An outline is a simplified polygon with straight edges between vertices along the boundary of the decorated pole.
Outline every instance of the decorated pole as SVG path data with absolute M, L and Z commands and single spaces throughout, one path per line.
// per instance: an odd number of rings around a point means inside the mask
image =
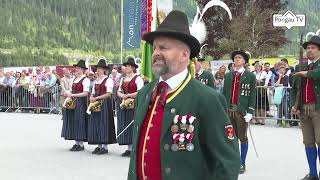
M 303 71 L 303 49 L 302 45 L 303 41 L 303 33 L 301 33 L 300 40 L 300 44 L 299 59 L 299 63 L 298 68 L 299 66 L 299 71 Z M 298 90 L 296 96 L 296 97 L 294 106 L 297 111 L 300 106 L 301 101 L 302 97 L 301 88 L 298 88 Z M 302 87 L 302 83 L 303 79 L 304 78 L 300 77 L 301 79 L 299 84 L 297 85 L 300 87 Z
M 306 37 L 306 41 L 308 41 L 310 35 L 311 36 L 316 36 L 314 35 L 320 36 L 320 29 L 318 29 L 315 33 L 313 32 L 309 32 L 307 33 L 305 39 Z
M 203 44 L 207 37 L 207 32 L 205 24 L 202 18 L 206 11 L 210 8 L 216 6 L 221 7 L 225 10 L 227 11 L 230 20 L 232 19 L 232 15 L 229 7 L 223 1 L 219 0 L 212 0 L 208 2 L 200 12 L 200 7 L 197 7 L 197 12 L 194 18 L 193 22 L 190 27 L 190 33 L 198 40 L 200 44 Z M 188 67 L 189 71 L 193 78 L 194 76 L 195 78 L 195 65 L 197 61 L 196 57 L 195 59 L 194 57 L 190 62 Z M 202 46 L 200 52 L 201 56 L 204 56 L 204 52 L 202 52 L 202 48 L 208 44 L 206 44 Z

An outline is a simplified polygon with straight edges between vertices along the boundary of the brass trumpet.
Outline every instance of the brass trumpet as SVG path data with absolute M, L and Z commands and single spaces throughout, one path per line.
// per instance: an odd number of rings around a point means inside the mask
M 71 109 L 71 110 L 75 109 L 76 105 L 76 98 L 66 98 L 63 104 L 63 107 L 67 109 Z
M 134 109 L 135 99 L 131 98 L 129 98 L 122 100 L 122 103 L 120 104 L 120 108 L 125 109 Z
M 92 102 L 90 103 L 88 109 L 90 110 L 88 111 L 97 112 L 101 112 L 103 100 L 98 100 L 94 102 Z

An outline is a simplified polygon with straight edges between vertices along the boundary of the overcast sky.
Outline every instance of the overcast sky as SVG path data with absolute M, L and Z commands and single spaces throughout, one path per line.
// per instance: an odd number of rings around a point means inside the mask
M 163 10 L 167 13 L 171 11 L 173 7 L 172 2 L 172 0 L 160 0 L 162 1 L 158 1 L 158 8 L 161 10 Z

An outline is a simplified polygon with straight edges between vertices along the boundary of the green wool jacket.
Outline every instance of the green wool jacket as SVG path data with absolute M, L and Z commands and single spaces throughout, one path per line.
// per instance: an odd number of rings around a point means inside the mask
M 214 90 L 213 90 L 194 78 L 193 79 L 189 73 L 188 77 L 177 91 L 178 93 L 171 101 L 166 103 L 162 125 L 162 132 L 160 141 L 161 167 L 163 180 L 237 180 L 239 171 L 240 161 L 237 139 L 226 135 L 226 127 L 230 127 L 230 122 L 227 115 L 226 108 L 226 103 L 224 97 Z M 128 180 L 137 180 L 137 161 L 138 155 L 137 150 L 139 141 L 140 130 L 147 112 L 151 95 L 153 90 L 159 80 L 156 80 L 145 86 L 139 92 L 136 101 L 136 107 L 134 119 L 133 146 L 131 156 L 128 176 Z M 185 115 L 190 114 L 197 118 L 193 121 L 194 129 L 194 137 L 192 142 L 194 145 L 194 151 L 189 151 L 185 150 L 173 151 L 169 148 L 173 143 L 171 128 L 175 115 Z
M 256 100 L 256 79 L 255 75 L 251 72 L 247 70 L 245 70 L 241 76 L 240 81 L 238 93 L 239 98 L 239 102 L 237 106 L 237 108 L 238 112 L 249 113 L 254 114 L 255 110 Z M 229 108 L 231 108 L 232 89 L 233 77 L 233 71 L 229 71 L 225 76 L 224 86 L 223 90 L 223 94 L 225 97 Z
M 206 85 L 210 87 L 215 89 L 214 81 L 212 73 L 209 72 L 204 70 L 200 76 L 195 78 L 197 79 Z
M 312 70 L 308 70 L 307 77 L 308 78 L 312 78 L 314 81 L 314 86 L 316 94 L 316 109 L 320 109 L 320 59 L 318 59 L 315 63 L 314 69 Z M 291 105 L 294 106 L 295 104 L 296 99 L 298 90 L 300 90 L 300 88 L 302 92 L 302 85 L 304 84 L 301 84 L 301 77 L 294 76 L 293 79 L 291 94 Z M 308 69 L 308 62 L 304 62 L 306 63 L 303 63 L 303 69 L 306 70 Z M 296 71 L 299 71 L 299 65 L 296 66 Z M 298 108 L 301 110 L 301 107 Z M 306 79 L 304 78 L 302 78 L 302 79 Z M 302 104 L 300 103 L 299 103 L 300 105 Z

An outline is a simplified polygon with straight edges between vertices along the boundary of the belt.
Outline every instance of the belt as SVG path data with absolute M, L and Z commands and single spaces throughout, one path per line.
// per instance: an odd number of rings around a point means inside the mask
M 233 104 L 231 104 L 228 110 L 232 112 L 236 112 L 237 110 L 237 105 Z
M 303 104 L 302 108 L 304 113 L 308 115 L 314 112 L 315 110 L 315 104 Z
M 228 113 L 230 117 L 234 118 L 237 112 L 237 105 L 233 104 L 231 104 L 228 110 Z

